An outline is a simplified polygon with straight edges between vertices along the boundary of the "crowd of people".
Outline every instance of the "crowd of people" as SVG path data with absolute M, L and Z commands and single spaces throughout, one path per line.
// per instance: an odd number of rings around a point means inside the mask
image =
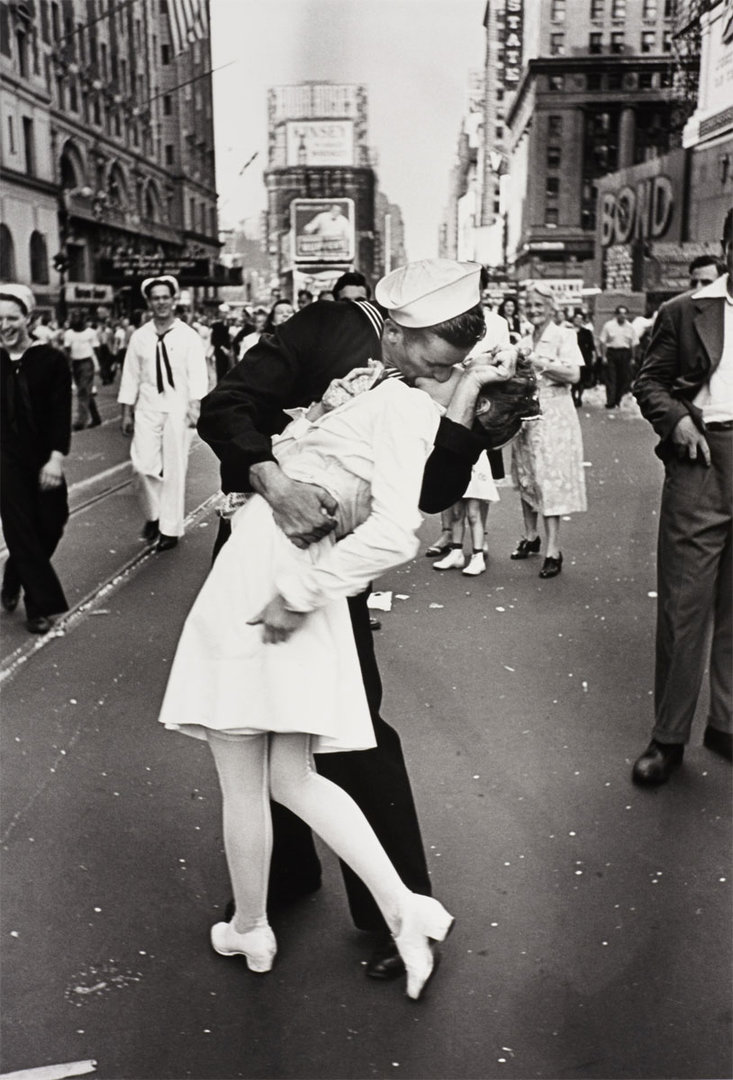
M 354 924 L 375 936 L 367 976 L 385 981 L 406 974 L 407 996 L 419 999 L 435 971 L 435 944 L 448 935 L 454 919 L 434 897 L 399 736 L 380 715 L 381 689 L 367 602 L 372 580 L 417 554 L 420 513 L 442 513 L 442 535 L 428 550 L 436 569 L 484 573 L 487 509 L 497 498 L 506 453 L 520 501 L 522 533 L 511 558 L 524 561 L 544 548 L 541 579 L 561 574 L 560 519 L 587 509 L 578 393 L 602 376 L 610 410 L 631 390 L 658 435 L 667 473 L 660 518 L 656 693 L 653 739 L 632 770 L 636 784 L 663 784 L 682 760 L 707 660 L 705 627 L 712 618 L 711 705 L 703 742 L 714 752 L 731 759 L 731 449 L 733 406 L 733 210 L 722 233 L 727 272 L 663 306 L 651 322 L 643 359 L 640 334 L 622 304 L 596 335 L 585 310 L 563 311 L 549 285 L 533 283 L 521 300 L 509 296 L 494 313 L 481 266 L 440 259 L 407 264 L 380 280 L 372 302 L 368 282 L 353 270 L 334 283 L 331 297 L 282 299 L 241 327 L 220 313 L 212 322 L 178 317 L 179 284 L 170 274 L 148 279 L 140 287 L 150 315 L 115 347 L 117 327 L 33 325 L 33 295 L 23 284 L 0 285 L 2 356 L 2 520 L 9 551 L 2 587 L 2 607 L 11 612 L 24 594 L 28 630 L 45 634 L 68 605 L 50 561 L 69 513 L 62 465 L 71 440 L 71 378 L 77 385 L 76 429 L 98 422 L 92 405 L 94 373 L 120 374 L 118 401 L 144 508 L 143 538 L 161 552 L 174 548 L 183 532 L 183 504 L 189 440 L 195 427 L 219 459 L 223 496 L 212 568 L 185 623 L 159 717 L 166 728 L 208 741 L 222 792 L 225 850 L 233 894 L 227 917 L 211 928 L 211 945 L 219 955 L 244 956 L 251 971 L 270 971 L 277 949 L 267 909 L 317 889 L 321 870 L 311 828 L 340 856 Z

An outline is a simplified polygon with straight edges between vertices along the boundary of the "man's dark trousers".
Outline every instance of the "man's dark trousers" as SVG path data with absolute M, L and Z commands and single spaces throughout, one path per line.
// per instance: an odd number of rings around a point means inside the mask
M 631 383 L 631 368 L 632 354 L 631 349 L 607 347 L 606 352 L 606 407 L 611 408 L 619 405 L 625 393 L 629 391 Z
M 350 794 L 367 818 L 404 883 L 414 892 L 430 895 L 432 890 L 415 806 L 399 736 L 380 716 L 382 685 L 376 660 L 367 604 L 368 591 L 348 600 L 356 647 L 377 744 L 376 748 L 364 751 L 317 754 L 315 760 L 318 771 Z M 273 802 L 273 852 L 270 879 L 270 901 L 315 888 L 320 881 L 320 864 L 310 829 L 302 820 L 280 805 Z M 342 861 L 341 866 L 353 921 L 360 930 L 387 931 L 387 926 L 370 892 L 357 876 Z M 230 533 L 230 523 L 222 520 L 214 551 L 214 558 Z
M 708 723 L 721 731 L 731 731 L 733 660 L 731 604 L 733 591 L 731 523 L 733 496 L 733 430 L 715 430 L 715 424 L 705 433 L 712 459 L 711 466 L 673 456 L 667 463 L 659 523 L 657 623 L 654 738 L 661 743 L 687 743 L 706 664 L 709 620 L 713 614 L 713 632 L 710 659 L 710 707 Z
M 4 454 L 1 471 L 0 504 L 0 515 L 9 553 L 4 572 L 3 591 L 14 596 L 22 586 L 28 619 L 59 614 L 69 609 L 64 593 L 50 560 L 62 536 L 68 516 L 68 500 L 65 480 L 59 487 L 44 491 L 39 488 L 39 467 L 7 458 Z

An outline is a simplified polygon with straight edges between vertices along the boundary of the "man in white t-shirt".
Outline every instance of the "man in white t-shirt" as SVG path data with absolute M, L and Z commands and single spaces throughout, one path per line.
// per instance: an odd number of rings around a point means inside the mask
M 624 305 L 618 305 L 615 310 L 615 317 L 604 324 L 599 337 L 599 343 L 604 363 L 606 382 L 606 409 L 618 408 L 623 397 L 630 389 L 631 384 L 632 362 L 635 348 L 638 344 L 638 337 L 628 316 L 628 308 Z
M 77 412 L 73 430 L 80 431 L 87 427 L 97 427 L 101 422 L 94 395 L 94 376 L 98 366 L 96 353 L 99 343 L 97 333 L 91 326 L 87 325 L 83 315 L 74 313 L 71 318 L 70 326 L 64 334 L 63 345 L 71 362 L 72 375 L 76 388 Z

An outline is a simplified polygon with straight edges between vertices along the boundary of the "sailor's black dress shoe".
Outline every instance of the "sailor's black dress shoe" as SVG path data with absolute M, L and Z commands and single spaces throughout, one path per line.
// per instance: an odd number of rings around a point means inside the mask
M 20 589 L 14 592 L 7 590 L 3 590 L 0 593 L 0 603 L 2 607 L 6 612 L 11 613 L 15 611 L 18 605 L 20 597 Z
M 637 784 L 646 786 L 657 785 L 667 782 L 673 771 L 681 765 L 684 752 L 684 743 L 662 744 L 653 739 L 646 750 L 635 762 L 632 771 L 632 779 Z
M 404 975 L 405 971 L 404 961 L 400 955 L 395 942 L 391 934 L 380 935 L 375 945 L 365 970 L 367 976 L 371 978 L 385 981 L 392 980 Z
M 179 538 L 175 536 L 171 536 L 161 533 L 160 534 L 156 547 L 156 551 L 161 552 L 175 548 L 178 544 Z
M 708 749 L 718 754 L 729 761 L 733 760 L 732 737 L 731 732 L 723 731 L 708 725 L 705 730 L 703 738 L 703 745 Z

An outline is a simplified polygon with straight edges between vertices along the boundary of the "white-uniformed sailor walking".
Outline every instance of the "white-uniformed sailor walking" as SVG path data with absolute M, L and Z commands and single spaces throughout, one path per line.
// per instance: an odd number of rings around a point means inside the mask
M 152 319 L 132 333 L 126 354 L 118 397 L 122 410 L 122 429 L 125 434 L 132 433 L 131 460 L 139 481 L 145 519 L 143 538 L 150 541 L 157 539 L 157 549 L 161 551 L 174 547 L 184 532 L 184 499 L 188 456 L 192 432 L 198 418 L 201 400 L 209 390 L 204 344 L 197 332 L 175 316 L 174 307 L 179 291 L 177 279 L 169 275 L 144 280 L 141 290 L 152 312 Z

